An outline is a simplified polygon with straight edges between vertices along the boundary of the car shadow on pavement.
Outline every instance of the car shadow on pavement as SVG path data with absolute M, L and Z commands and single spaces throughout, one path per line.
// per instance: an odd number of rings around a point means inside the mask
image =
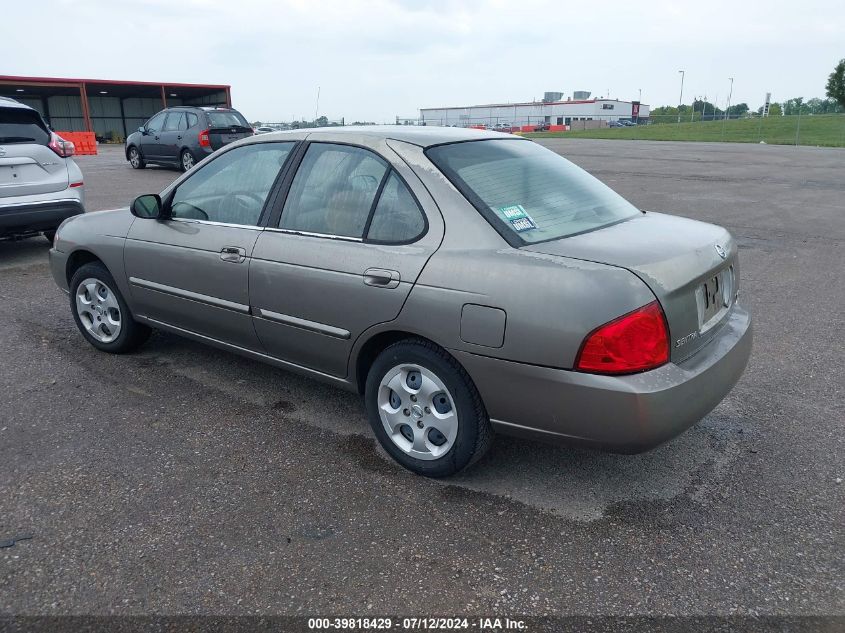
M 48 252 L 51 245 L 42 235 L 20 240 L 0 240 L 0 270 L 27 266 L 37 264 L 45 264 L 48 260 Z
M 684 494 L 699 502 L 707 502 L 707 489 L 722 478 L 739 452 L 742 418 L 726 401 L 697 425 L 675 439 L 651 451 L 637 455 L 620 455 L 583 448 L 498 436 L 488 454 L 475 466 L 449 479 L 438 480 L 444 485 L 506 498 L 573 520 L 592 521 L 605 517 L 614 506 L 669 501 Z M 229 396 L 270 410 L 281 420 L 277 431 L 283 433 L 286 424 L 308 425 L 354 442 L 358 450 L 351 451 L 362 466 L 372 469 L 374 457 L 379 456 L 378 470 L 388 475 L 407 474 L 386 455 L 372 435 L 361 398 L 341 389 L 169 334 L 157 333 L 138 355 L 140 362 L 158 364 L 172 373 Z

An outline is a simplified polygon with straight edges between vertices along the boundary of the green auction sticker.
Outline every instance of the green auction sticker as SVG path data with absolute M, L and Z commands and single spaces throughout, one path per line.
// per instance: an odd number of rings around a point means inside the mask
M 526 217 L 528 215 L 522 205 L 510 205 L 512 206 L 500 207 L 500 212 L 510 221 L 517 219 Z
M 533 219 L 525 210 L 521 205 L 510 205 L 512 206 L 500 207 L 499 210 L 510 223 L 515 231 L 520 232 L 538 228 Z

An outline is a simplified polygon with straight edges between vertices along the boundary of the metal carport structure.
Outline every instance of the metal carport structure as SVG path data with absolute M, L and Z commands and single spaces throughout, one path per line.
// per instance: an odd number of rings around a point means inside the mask
M 122 80 L 80 79 L 10 76 L 0 75 L 0 95 L 13 98 L 38 110 L 54 130 L 94 132 L 98 138 L 123 139 L 151 116 L 165 107 L 179 105 L 217 105 L 231 107 L 231 89 L 229 85 L 126 81 Z

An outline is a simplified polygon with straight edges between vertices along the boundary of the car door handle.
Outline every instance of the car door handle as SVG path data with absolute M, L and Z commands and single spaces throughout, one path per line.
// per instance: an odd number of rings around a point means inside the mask
M 401 278 L 398 271 L 375 268 L 369 268 L 363 274 L 363 280 L 366 285 L 389 289 L 398 287 Z
M 227 262 L 236 263 L 242 263 L 245 259 L 245 249 L 237 247 L 223 247 L 220 254 L 220 259 Z
M 181 140 L 182 139 L 182 135 L 178 135 L 177 138 L 177 140 Z
M 154 140 L 160 140 L 160 138 L 157 134 L 154 138 Z

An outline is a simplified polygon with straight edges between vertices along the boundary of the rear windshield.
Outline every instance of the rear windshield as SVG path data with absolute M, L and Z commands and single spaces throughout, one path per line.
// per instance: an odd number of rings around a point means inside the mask
M 603 227 L 640 214 L 637 209 L 597 179 L 557 154 L 533 142 L 514 139 L 502 139 L 455 143 L 431 148 L 425 152 L 433 162 L 502 235 L 512 245 L 534 243 L 561 238 Z
M 35 143 L 45 145 L 49 143 L 49 134 L 39 114 L 32 109 L 0 107 L 0 143 L 4 144 L 25 143 Z
M 251 129 L 248 123 L 242 115 L 238 112 L 233 110 L 227 111 L 211 111 L 207 112 L 210 128 L 220 128 L 241 127 Z

